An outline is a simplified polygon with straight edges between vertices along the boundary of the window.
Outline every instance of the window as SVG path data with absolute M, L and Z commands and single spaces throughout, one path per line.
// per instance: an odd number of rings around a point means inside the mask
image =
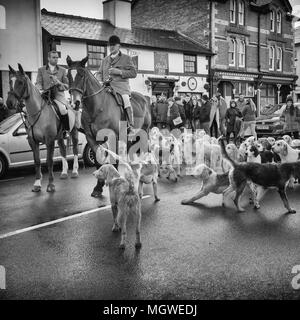
M 282 15 L 280 11 L 278 11 L 277 14 L 277 22 L 276 20 L 277 24 L 277 33 L 279 34 L 281 33 L 282 25 Z
M 269 68 L 270 70 L 274 70 L 274 54 L 275 52 L 274 47 L 271 46 L 269 49 Z
M 277 48 L 276 57 L 276 67 L 277 71 L 282 71 L 282 48 Z
M 236 19 L 236 1 L 234 0 L 230 0 L 230 23 L 235 23 Z
M 229 43 L 229 66 L 235 66 L 236 64 L 236 43 L 235 39 L 231 39 Z
M 197 57 L 194 55 L 184 55 L 184 72 L 189 73 L 196 73 L 196 65 Z
M 245 67 L 245 51 L 246 47 L 245 45 L 245 41 L 242 40 L 239 45 L 239 67 Z
M 273 33 L 275 30 L 275 23 L 274 19 L 275 21 L 275 16 L 274 11 L 271 11 L 270 14 L 270 29 Z
M 6 29 L 6 11 L 4 6 L 0 5 L 0 29 Z
M 244 25 L 245 11 L 245 5 L 243 1 L 239 1 L 239 10 L 238 15 L 239 25 Z
M 89 55 L 88 66 L 91 68 L 99 68 L 102 60 L 104 59 L 106 52 L 106 47 L 104 46 L 94 45 L 88 44 L 88 57 Z

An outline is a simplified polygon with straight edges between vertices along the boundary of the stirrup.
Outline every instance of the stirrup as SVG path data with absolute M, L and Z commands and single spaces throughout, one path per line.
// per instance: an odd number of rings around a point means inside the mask
M 127 128 L 127 135 L 130 136 L 135 136 L 137 131 L 133 126 L 129 125 Z
M 67 139 L 70 138 L 70 132 L 68 130 L 64 130 L 63 133 L 63 139 Z

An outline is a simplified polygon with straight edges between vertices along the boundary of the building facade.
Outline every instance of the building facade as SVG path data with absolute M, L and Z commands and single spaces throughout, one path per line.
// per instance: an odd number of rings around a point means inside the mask
M 300 101 L 300 76 L 299 78 L 300 73 L 300 27 L 297 27 L 295 30 L 295 55 L 296 73 L 299 77 L 297 80 L 296 84 L 295 93 L 295 97 L 298 102 Z
M 41 17 L 43 32 L 43 42 L 44 64 L 47 60 L 47 51 L 56 49 L 60 55 L 59 63 L 65 66 L 67 54 L 71 56 L 73 60 L 81 59 L 89 54 L 88 66 L 94 73 L 98 70 L 102 59 L 108 54 L 107 40 L 113 33 L 120 37 L 122 45 L 121 51 L 132 56 L 137 68 L 138 74 L 135 79 L 130 79 L 131 89 L 146 95 L 161 95 L 162 93 L 168 97 L 175 94 L 190 93 L 200 95 L 206 92 L 205 86 L 209 72 L 209 61 L 212 54 L 210 50 L 194 39 L 187 36 L 181 32 L 170 29 L 131 27 L 131 2 L 124 0 L 106 0 L 103 4 L 103 13 L 104 19 L 100 20 L 49 12 L 43 9 Z
M 187 35 L 196 40 L 200 41 L 215 53 L 211 60 L 209 79 L 211 95 L 219 90 L 228 101 L 239 94 L 254 98 L 259 106 L 279 103 L 285 100 L 287 95 L 294 90 L 297 76 L 295 72 L 294 59 L 293 27 L 291 14 L 292 8 L 288 0 L 223 0 L 213 1 L 181 0 L 164 0 L 165 11 L 158 6 L 158 0 L 134 0 L 132 6 L 132 22 L 134 26 L 153 27 L 160 24 L 165 20 L 169 20 L 167 26 L 172 25 L 171 19 L 178 29 L 185 31 Z
M 42 64 L 42 37 L 40 19 L 40 0 L 34 0 L 23 1 L 13 0 L 0 0 L 0 96 L 6 99 L 7 93 L 9 90 L 9 73 L 8 64 L 15 68 L 17 67 L 17 63 L 21 63 L 24 69 L 32 80 L 35 81 L 38 67 Z

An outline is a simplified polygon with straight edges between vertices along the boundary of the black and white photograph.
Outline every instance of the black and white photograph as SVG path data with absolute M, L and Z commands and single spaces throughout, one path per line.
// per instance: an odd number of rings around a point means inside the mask
M 0 0 L 0 303 L 9 300 L 99 300 L 98 316 L 105 319 L 167 316 L 200 317 L 201 300 L 300 300 L 300 0 Z M 143 306 L 133 305 L 144 300 Z

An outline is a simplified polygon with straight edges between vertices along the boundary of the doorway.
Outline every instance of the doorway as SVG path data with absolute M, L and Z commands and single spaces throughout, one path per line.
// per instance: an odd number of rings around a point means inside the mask
M 151 80 L 152 84 L 152 95 L 159 96 L 162 94 L 166 96 L 168 98 L 173 96 L 174 94 L 175 81 L 165 80 L 155 80 L 153 79 Z

